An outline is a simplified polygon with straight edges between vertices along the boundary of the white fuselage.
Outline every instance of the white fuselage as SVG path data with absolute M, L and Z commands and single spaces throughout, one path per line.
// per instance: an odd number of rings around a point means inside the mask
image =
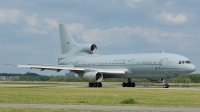
M 104 69 L 117 69 L 122 68 L 127 71 L 125 75 L 116 75 L 104 74 L 104 78 L 118 78 L 116 77 L 123 78 L 130 78 L 134 77 L 143 78 L 169 78 L 177 76 L 186 74 L 195 71 L 195 67 L 190 61 L 189 59 L 183 56 L 175 54 L 165 53 L 145 53 L 143 54 L 131 54 L 111 55 L 104 55 L 90 54 L 73 57 L 69 58 L 69 56 L 61 62 L 58 64 L 63 65 L 73 63 L 75 67 L 93 68 Z M 188 63 L 179 64 L 180 61 L 187 61 L 191 63 Z

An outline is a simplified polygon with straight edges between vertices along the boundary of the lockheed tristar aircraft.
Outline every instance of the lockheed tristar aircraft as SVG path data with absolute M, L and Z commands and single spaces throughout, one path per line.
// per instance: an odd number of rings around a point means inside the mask
M 124 87 L 135 87 L 135 83 L 131 81 L 131 78 L 146 78 L 152 81 L 157 82 L 161 81 L 164 83 L 163 87 L 168 88 L 169 86 L 167 82 L 170 78 L 190 73 L 196 70 L 195 66 L 191 62 L 188 58 L 177 54 L 165 53 L 153 53 L 131 54 L 109 55 L 99 55 L 94 53 L 97 51 L 97 46 L 94 44 L 80 44 L 75 42 L 64 24 L 60 24 L 59 27 L 61 46 L 62 54 L 58 60 L 58 65 L 47 65 L 29 64 L 25 65 L 15 64 L 6 64 L 9 65 L 13 65 L 19 67 L 28 67 L 32 69 L 40 69 L 41 71 L 46 70 L 54 70 L 58 72 L 65 69 L 77 74 L 85 80 L 89 82 L 89 87 L 102 87 L 102 83 L 103 78 L 127 78 L 128 80 L 127 82 L 123 82 L 122 85 Z

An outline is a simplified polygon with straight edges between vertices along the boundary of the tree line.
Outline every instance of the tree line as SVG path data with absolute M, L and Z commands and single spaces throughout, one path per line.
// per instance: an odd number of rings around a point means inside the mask
M 16 80 L 13 81 L 44 81 L 61 82 L 85 82 L 83 81 L 85 80 L 80 77 L 74 77 L 58 76 L 49 76 L 41 75 L 34 73 L 19 74 L 9 73 L 0 73 L 0 77 L 3 76 L 9 77 L 12 76 L 18 76 L 19 78 L 19 80 L 14 79 Z M 169 82 L 174 83 L 200 83 L 200 74 L 189 74 L 185 75 L 176 77 L 170 79 Z M 102 80 L 105 82 L 127 82 L 127 78 L 109 78 L 107 79 Z M 132 78 L 132 81 L 137 82 L 151 82 L 148 79 L 144 78 Z

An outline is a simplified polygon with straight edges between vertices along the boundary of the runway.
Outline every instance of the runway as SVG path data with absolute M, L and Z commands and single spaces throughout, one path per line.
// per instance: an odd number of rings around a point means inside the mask
M 190 107 L 162 107 L 140 106 L 111 106 L 95 105 L 66 105 L 50 104 L 16 104 L 4 103 L 0 103 L 0 107 L 4 107 L 21 108 L 44 108 L 61 109 L 68 109 L 85 110 L 139 110 L 137 111 L 142 110 L 159 111 L 174 111 L 178 112 L 176 111 L 187 112 L 199 112 L 200 110 L 200 108 Z

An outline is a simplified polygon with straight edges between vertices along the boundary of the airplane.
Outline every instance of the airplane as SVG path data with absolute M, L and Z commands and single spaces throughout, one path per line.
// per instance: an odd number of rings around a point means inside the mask
M 89 82 L 88 87 L 102 87 L 102 83 L 103 79 L 108 78 L 127 78 L 128 81 L 122 83 L 122 87 L 135 87 L 136 83 L 131 81 L 131 78 L 146 78 L 153 82 L 157 82 L 161 81 L 164 83 L 163 88 L 169 88 L 168 81 L 170 78 L 194 72 L 196 69 L 189 59 L 183 56 L 177 54 L 165 53 L 147 53 L 135 54 L 103 55 L 99 55 L 95 53 L 97 50 L 97 45 L 93 44 L 80 44 L 75 42 L 70 33 L 64 24 L 59 24 L 59 29 L 62 55 L 58 59 L 58 65 L 51 65 L 29 64 L 24 65 L 20 64 L 5 64 L 8 65 L 12 65 L 18 67 L 27 67 L 33 69 L 40 69 L 41 71 L 46 70 L 53 70 L 58 72 L 62 70 L 68 70 L 73 73 L 77 74 L 85 80 Z

